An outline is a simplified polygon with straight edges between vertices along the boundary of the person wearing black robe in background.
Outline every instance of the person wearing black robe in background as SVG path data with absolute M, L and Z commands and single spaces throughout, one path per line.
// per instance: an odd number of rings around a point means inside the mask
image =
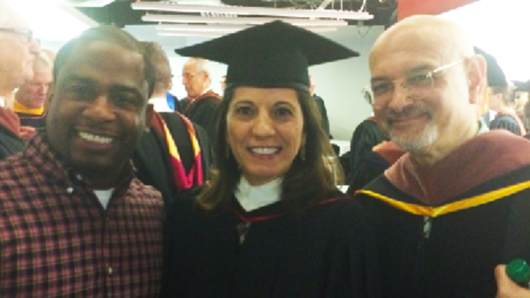
M 315 104 L 309 93 L 308 65 L 323 63 L 359 55 L 353 51 L 306 30 L 277 21 L 176 51 L 181 55 L 202 57 L 228 64 L 225 96 L 221 103 L 217 120 L 218 126 L 214 148 L 214 177 L 201 193 L 187 201 L 181 201 L 173 206 L 174 221 L 168 224 L 166 241 L 167 257 L 162 297 L 224 298 L 297 297 L 377 297 L 379 291 L 371 231 L 362 208 L 335 187 L 336 166 L 324 157 L 333 151 L 320 127 Z
M 211 90 L 211 82 L 209 66 L 209 61 L 198 57 L 192 57 L 185 64 L 182 71 L 182 83 L 185 87 L 187 92 L 187 97 L 178 101 L 176 106 L 177 110 L 188 118 L 193 122 L 204 128 L 212 141 L 215 137 L 215 129 L 214 124 L 215 114 L 221 100 L 221 96 Z
M 350 171 L 347 177 L 347 182 L 351 183 L 355 177 L 362 175 L 363 170 L 361 170 L 363 161 L 367 156 L 371 154 L 373 147 L 388 139 L 381 131 L 376 122 L 374 117 L 369 117 L 359 124 L 353 132 L 350 144 L 350 165 L 349 169 Z M 389 166 L 385 164 L 385 169 Z
M 327 113 L 327 111 L 324 100 L 314 92 L 315 85 L 315 81 L 312 76 L 311 78 L 310 76 L 310 93 L 313 98 L 316 102 L 318 110 L 319 110 L 321 119 L 322 127 L 324 131 L 329 138 L 329 139 L 333 139 L 330 133 L 330 128 L 329 119 Z
M 475 51 L 485 57 L 487 64 L 487 76 L 488 86 L 487 95 L 489 108 L 497 113 L 494 118 L 489 124 L 490 130 L 497 129 L 502 129 L 507 130 L 517 135 L 523 136 L 526 135 L 526 131 L 523 122 L 514 110 L 514 106 L 516 105 L 514 93 L 514 87 L 510 86 L 501 67 L 492 55 L 477 47 L 475 47 Z

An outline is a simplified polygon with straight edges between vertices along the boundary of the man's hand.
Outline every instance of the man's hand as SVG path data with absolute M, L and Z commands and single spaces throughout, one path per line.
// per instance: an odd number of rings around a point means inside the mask
M 495 275 L 497 283 L 498 290 L 496 298 L 530 298 L 530 290 L 521 287 L 512 281 L 506 274 L 505 267 L 507 266 L 503 265 L 498 265 L 495 269 Z

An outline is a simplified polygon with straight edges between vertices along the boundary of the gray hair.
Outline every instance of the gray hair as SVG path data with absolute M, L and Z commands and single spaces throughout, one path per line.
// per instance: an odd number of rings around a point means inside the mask
M 209 75 L 208 76 L 209 83 L 211 84 L 211 76 L 210 78 L 211 71 L 210 64 L 209 60 L 202 58 L 197 57 L 193 57 L 189 59 L 188 62 L 193 61 L 195 62 L 197 72 L 204 72 Z

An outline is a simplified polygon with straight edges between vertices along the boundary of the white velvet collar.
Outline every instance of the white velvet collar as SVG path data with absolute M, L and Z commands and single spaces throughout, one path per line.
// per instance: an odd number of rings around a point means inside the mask
M 249 184 L 245 177 L 242 176 L 235 192 L 235 196 L 238 201 L 245 211 L 249 212 L 274 203 L 280 201 L 282 178 L 278 178 L 265 184 L 258 186 L 253 186 Z

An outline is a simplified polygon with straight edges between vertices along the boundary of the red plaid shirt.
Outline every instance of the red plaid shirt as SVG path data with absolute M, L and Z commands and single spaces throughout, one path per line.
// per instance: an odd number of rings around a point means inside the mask
M 160 285 L 162 256 L 163 202 L 159 193 L 151 187 L 144 185 L 135 178 L 132 165 L 125 171 L 122 180 L 115 188 L 106 211 L 102 206 L 89 185 L 79 173 L 65 167 L 50 149 L 45 137 L 38 135 L 29 142 L 26 151 L 0 162 L 0 297 L 157 297 Z

